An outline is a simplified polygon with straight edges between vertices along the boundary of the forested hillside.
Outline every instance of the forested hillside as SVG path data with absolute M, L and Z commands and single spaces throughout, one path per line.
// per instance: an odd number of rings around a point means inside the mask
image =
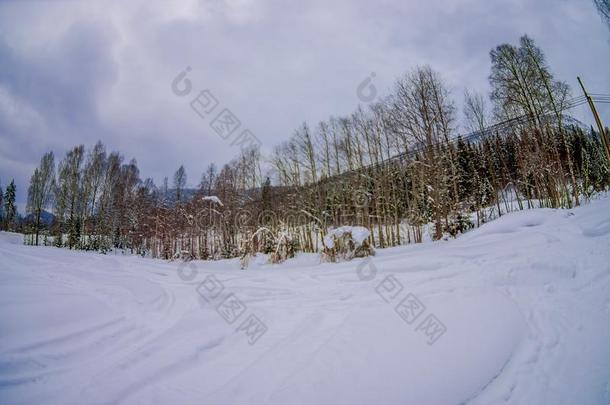
M 89 149 L 77 145 L 55 164 L 54 154 L 46 153 L 31 180 L 28 207 L 31 217 L 31 243 L 42 243 L 38 234 L 45 233 L 47 243 L 77 249 L 106 251 L 113 248 L 129 249 L 139 254 L 165 258 L 225 258 L 277 251 L 280 244 L 289 258 L 295 251 L 312 252 L 323 249 L 322 240 L 330 228 L 345 225 L 360 225 L 372 230 L 367 243 L 378 248 L 421 242 L 427 229 L 434 240 L 464 232 L 510 210 L 537 207 L 573 207 L 610 185 L 610 167 L 601 133 L 572 119 L 569 110 L 588 101 L 575 95 L 565 82 L 555 77 L 543 54 L 531 38 L 524 36 L 517 45 L 503 44 L 491 50 L 490 95 L 465 92 L 462 111 L 456 108 L 456 97 L 442 77 L 430 66 L 417 67 L 398 79 L 391 94 L 344 117 L 333 117 L 314 126 L 303 124 L 286 141 L 264 155 L 259 148 L 247 147 L 232 161 L 219 168 L 213 163 L 203 172 L 197 192 L 186 192 L 187 174 L 183 167 L 158 187 L 151 178 L 144 179 L 135 160 L 128 161 L 118 152 L 108 152 L 101 142 Z M 43 226 L 39 213 L 51 206 L 56 219 L 50 227 Z M 597 95 L 597 102 L 608 102 L 608 96 Z

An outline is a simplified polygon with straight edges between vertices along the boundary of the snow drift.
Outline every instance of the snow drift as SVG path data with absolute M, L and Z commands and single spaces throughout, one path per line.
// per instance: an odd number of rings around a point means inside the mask
M 381 250 L 374 256 L 336 264 L 320 264 L 317 255 L 302 254 L 278 266 L 255 261 L 248 271 L 240 271 L 238 259 L 214 262 L 169 262 L 20 245 L 20 235 L 0 234 L 0 404 L 107 404 L 112 403 L 255 404 L 609 404 L 610 396 L 610 199 L 606 198 L 574 210 L 537 210 L 512 213 L 454 240 Z

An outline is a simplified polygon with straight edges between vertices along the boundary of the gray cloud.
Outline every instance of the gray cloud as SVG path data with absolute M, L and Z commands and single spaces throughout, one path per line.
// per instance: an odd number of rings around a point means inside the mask
M 490 49 L 502 42 L 516 42 L 521 34 L 528 33 L 542 46 L 557 76 L 569 83 L 577 95 L 576 75 L 582 75 L 592 90 L 610 93 L 610 77 L 607 73 L 610 51 L 610 34 L 593 8 L 592 1 L 572 0 L 511 1 L 445 0 L 432 2 L 379 0 L 284 2 L 277 0 L 216 0 L 176 2 L 61 2 L 0 2 L 0 180 L 4 186 L 14 176 L 20 189 L 19 198 L 23 202 L 29 176 L 44 151 L 51 149 L 61 156 L 73 144 L 93 145 L 99 138 L 110 148 L 137 159 L 143 176 L 152 176 L 158 181 L 184 163 L 192 185 L 209 162 L 226 163 L 237 151 L 222 140 L 188 107 L 188 101 L 174 96 L 169 87 L 174 76 L 188 65 L 193 68 L 190 77 L 196 90 L 207 88 L 262 140 L 266 150 L 288 137 L 303 120 L 313 125 L 329 116 L 348 114 L 357 107 L 356 86 L 372 72 L 376 72 L 375 85 L 383 96 L 398 76 L 416 65 L 430 64 L 444 75 L 458 102 L 465 87 L 486 91 Z M 577 111 L 579 118 L 591 122 L 586 110 Z M 602 110 L 607 123 L 610 119 L 610 110 Z

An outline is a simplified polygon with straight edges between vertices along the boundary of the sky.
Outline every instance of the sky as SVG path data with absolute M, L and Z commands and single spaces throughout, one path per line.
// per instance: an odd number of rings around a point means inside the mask
M 378 0 L 288 1 L 284 0 L 90 1 L 0 1 L 0 183 L 4 188 L 13 177 L 17 183 L 19 207 L 23 210 L 29 179 L 43 154 L 52 149 L 58 162 L 73 145 L 93 146 L 100 139 L 109 150 L 119 150 L 127 159 L 136 158 L 142 178 L 151 177 L 159 184 L 183 163 L 187 171 L 189 187 L 197 184 L 208 163 L 224 164 L 239 153 L 239 147 L 231 139 L 246 128 L 259 140 L 264 154 L 291 136 L 304 121 L 313 126 L 331 116 L 349 115 L 360 104 L 366 105 L 357 88 L 368 78 L 379 98 L 389 93 L 397 78 L 417 66 L 428 64 L 444 77 L 458 106 L 466 88 L 488 93 L 489 50 L 502 43 L 516 43 L 525 32 L 541 46 L 556 77 L 570 84 L 574 97 L 582 94 L 575 77 L 581 75 L 590 92 L 610 94 L 610 31 L 594 9 L 593 0 Z M 241 125 L 232 136 L 224 140 L 210 125 L 216 115 L 226 108 Z M 171 84 L 182 71 L 191 86 L 187 95 L 178 95 L 187 85 L 181 79 L 177 88 Z M 593 123 L 590 112 L 583 107 L 573 113 L 585 123 Z M 195 112 L 190 103 L 197 98 L 203 107 L 216 108 L 209 113 Z M 606 125 L 610 125 L 610 107 L 600 106 Z

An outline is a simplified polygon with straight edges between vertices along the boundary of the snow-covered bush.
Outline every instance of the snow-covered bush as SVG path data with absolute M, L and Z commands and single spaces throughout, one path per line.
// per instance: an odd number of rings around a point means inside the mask
M 205 196 L 200 200 L 205 201 L 209 201 L 215 204 L 222 206 L 224 206 L 224 205 L 220 199 L 216 196 Z
M 240 265 L 241 269 L 246 269 L 249 265 L 251 259 L 255 257 L 257 252 L 261 250 L 266 253 L 267 247 L 271 244 L 273 244 L 274 237 L 271 231 L 265 227 L 261 227 L 249 237 L 245 241 L 241 249 L 242 253 L 240 256 Z
M 284 262 L 286 259 L 294 257 L 296 253 L 298 242 L 291 233 L 285 230 L 280 230 L 276 236 L 272 231 L 265 227 L 261 227 L 249 238 L 243 250 L 243 253 L 240 258 L 240 265 L 242 269 L 247 268 L 251 260 L 256 256 L 257 252 L 261 252 L 269 255 L 269 263 L 275 264 Z
M 350 260 L 356 257 L 364 257 L 374 255 L 375 251 L 370 245 L 368 239 L 370 235 L 370 231 L 366 227 L 353 226 L 344 226 L 331 230 L 324 238 L 324 248 L 321 255 L 322 261 L 331 262 L 346 260 Z
M 275 250 L 271 253 L 269 261 L 274 264 L 281 263 L 290 258 L 294 257 L 296 253 L 296 248 L 297 244 L 296 241 L 289 232 L 285 231 L 279 231 L 278 235 L 276 239 L 276 245 Z

